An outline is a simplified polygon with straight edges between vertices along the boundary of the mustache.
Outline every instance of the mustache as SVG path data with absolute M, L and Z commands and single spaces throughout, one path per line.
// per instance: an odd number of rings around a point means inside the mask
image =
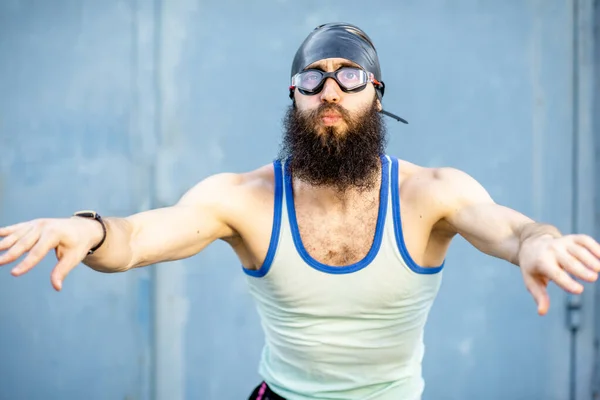
M 308 120 L 315 121 L 319 119 L 327 113 L 333 112 L 339 114 L 344 121 L 349 122 L 353 120 L 348 110 L 337 104 L 331 103 L 325 103 L 319 105 L 316 109 L 302 112 L 303 116 Z

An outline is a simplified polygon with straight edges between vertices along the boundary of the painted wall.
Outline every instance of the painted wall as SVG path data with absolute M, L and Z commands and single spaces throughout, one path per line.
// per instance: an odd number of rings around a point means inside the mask
M 389 154 L 426 166 L 448 165 L 465 170 L 481 182 L 497 201 L 566 230 L 594 231 L 594 168 L 595 155 L 581 144 L 593 143 L 593 129 L 582 123 L 593 115 L 589 92 L 577 90 L 589 83 L 590 74 L 577 74 L 583 65 L 593 72 L 599 61 L 573 62 L 592 47 L 591 29 L 582 29 L 577 42 L 572 34 L 592 8 L 592 1 L 542 0 L 496 2 L 471 0 L 381 1 L 374 3 L 307 0 L 301 3 L 279 0 L 202 2 L 198 0 L 72 1 L 41 2 L 11 0 L 0 2 L 0 225 L 38 217 L 60 217 L 84 208 L 119 216 L 175 202 L 184 191 L 203 178 L 220 171 L 245 171 L 270 162 L 277 154 L 292 57 L 303 38 L 319 23 L 344 20 L 366 29 L 378 48 L 386 87 L 385 107 L 411 121 L 408 126 L 389 121 Z M 0 273 L 0 399 L 243 399 L 259 381 L 256 369 L 263 336 L 239 263 L 226 244 L 216 243 L 192 259 L 115 275 L 100 274 L 83 267 L 74 270 L 59 295 L 50 288 L 49 277 L 53 256 L 25 277 L 13 279 L 6 267 Z M 450 251 L 441 290 L 426 328 L 425 399 L 566 399 L 570 394 L 570 336 L 566 323 L 566 295 L 552 287 L 551 314 L 540 319 L 515 267 L 479 253 L 459 238 Z M 593 362 L 594 290 L 589 284 L 581 300 L 581 327 L 576 337 L 578 399 L 588 399 Z

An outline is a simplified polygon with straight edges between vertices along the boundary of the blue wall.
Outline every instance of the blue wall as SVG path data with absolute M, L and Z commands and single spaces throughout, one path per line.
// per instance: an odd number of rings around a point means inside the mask
M 278 0 L 202 2 L 198 0 L 75 1 L 57 0 L 52 2 L 4 0 L 0 6 L 0 226 L 31 218 L 68 216 L 76 209 L 93 208 L 105 215 L 122 215 L 175 202 L 187 188 L 215 172 L 248 170 L 269 162 L 277 153 L 292 56 L 305 35 L 321 22 L 345 20 L 363 27 L 377 44 L 386 86 L 385 108 L 409 119 L 409 126 L 389 122 L 389 153 L 425 166 L 450 165 L 467 171 L 486 186 L 497 201 L 568 232 L 575 229 L 592 234 L 600 224 L 589 217 L 594 211 L 594 154 L 583 145 L 593 143 L 593 129 L 582 123 L 593 116 L 590 92 L 575 90 L 590 85 L 590 59 L 577 64 L 577 49 L 591 49 L 591 28 L 584 28 L 574 46 L 573 32 L 592 8 L 592 0 L 462 1 L 356 1 Z M 114 275 L 99 274 L 81 266 L 70 275 L 60 295 L 50 288 L 49 277 L 53 256 L 25 277 L 13 279 L 7 266 L 0 274 L 0 399 L 243 399 L 259 381 L 256 367 L 262 343 L 262 332 L 237 259 L 227 246 L 217 242 L 200 255 L 187 260 Z M 425 399 L 567 399 L 569 392 L 569 333 L 565 324 L 565 294 L 551 287 L 552 307 L 548 316 L 540 319 L 515 267 L 478 253 L 460 238 L 450 250 L 443 285 L 426 328 L 425 385 Z M 594 286 L 588 285 L 582 300 L 582 326 L 577 338 L 577 399 L 588 399 L 593 362 Z

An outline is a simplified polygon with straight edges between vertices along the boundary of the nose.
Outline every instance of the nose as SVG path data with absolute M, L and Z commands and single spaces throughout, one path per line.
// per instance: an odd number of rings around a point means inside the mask
M 324 84 L 324 86 L 321 92 L 321 101 L 329 103 L 339 103 L 341 96 L 341 91 L 337 83 L 333 78 L 327 78 Z

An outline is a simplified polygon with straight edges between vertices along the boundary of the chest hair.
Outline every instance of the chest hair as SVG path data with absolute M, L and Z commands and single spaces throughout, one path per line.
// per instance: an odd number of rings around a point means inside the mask
M 310 207 L 297 206 L 296 210 L 299 230 L 303 244 L 307 252 L 315 259 L 324 264 L 332 266 L 345 266 L 353 264 L 363 259 L 369 251 L 373 243 L 378 214 L 379 200 L 378 196 L 369 196 L 369 198 L 359 201 L 342 212 L 334 212 L 320 211 Z

